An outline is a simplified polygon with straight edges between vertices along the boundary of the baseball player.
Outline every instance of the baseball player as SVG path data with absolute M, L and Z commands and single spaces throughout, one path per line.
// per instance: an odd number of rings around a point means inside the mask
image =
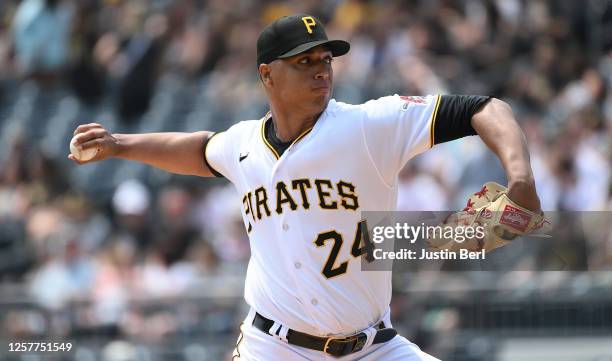
M 281 18 L 264 28 L 257 41 L 257 69 L 271 109 L 262 119 L 239 122 L 223 132 L 112 134 L 97 123 L 81 125 L 75 130 L 82 149 L 99 148 L 93 162 L 113 157 L 139 161 L 176 174 L 224 177 L 234 184 L 242 200 L 242 214 L 251 245 L 251 256 L 246 277 L 245 298 L 251 309 L 242 325 L 233 360 L 437 360 L 397 333 L 390 322 L 391 272 L 361 272 L 360 258 L 369 256 L 373 248 L 364 240 L 361 211 L 395 210 L 398 172 L 413 157 L 437 144 L 470 135 L 478 135 L 499 158 L 507 173 L 509 199 L 525 208 L 539 213 L 540 208 L 524 136 L 507 104 L 497 99 L 483 96 L 437 95 L 413 97 L 393 95 L 355 105 L 346 104 L 332 99 L 333 77 L 333 58 L 349 52 L 349 42 L 328 39 L 323 24 L 310 14 L 299 14 Z

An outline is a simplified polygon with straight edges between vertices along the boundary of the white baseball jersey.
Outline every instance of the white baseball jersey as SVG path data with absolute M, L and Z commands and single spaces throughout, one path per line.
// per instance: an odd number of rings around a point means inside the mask
M 362 211 L 393 211 L 396 206 L 397 175 L 407 161 L 432 146 L 434 120 L 441 96 L 405 97 L 393 95 L 355 106 L 331 100 L 313 128 L 301 134 L 280 157 L 264 136 L 265 123 L 271 121 L 270 114 L 259 120 L 243 121 L 212 137 L 204 152 L 209 165 L 235 185 L 243 201 L 243 217 L 250 240 L 251 254 L 246 278 L 245 297 L 248 304 L 262 315 L 295 330 L 315 335 L 348 335 L 368 327 L 388 313 L 391 296 L 391 272 L 361 272 L 360 243 L 356 241 Z

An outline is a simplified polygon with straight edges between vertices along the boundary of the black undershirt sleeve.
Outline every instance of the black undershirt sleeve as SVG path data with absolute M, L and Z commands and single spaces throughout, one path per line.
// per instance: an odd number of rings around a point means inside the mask
M 471 118 L 492 98 L 488 96 L 470 95 L 442 95 L 434 123 L 433 144 L 438 144 L 450 141 L 464 137 L 477 134 L 471 124 Z

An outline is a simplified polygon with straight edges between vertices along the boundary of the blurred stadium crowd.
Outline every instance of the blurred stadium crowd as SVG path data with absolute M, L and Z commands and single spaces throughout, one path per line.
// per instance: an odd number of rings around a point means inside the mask
M 96 121 L 115 132 L 223 130 L 239 120 L 261 118 L 268 108 L 256 73 L 255 40 L 263 25 L 282 15 L 301 11 L 314 14 L 326 23 L 329 36 L 351 41 L 351 53 L 335 60 L 335 99 L 355 103 L 394 93 L 409 95 L 457 93 L 495 95 L 511 104 L 527 135 L 539 193 L 545 210 L 612 211 L 612 1 L 493 0 L 429 1 L 322 0 L 284 1 L 260 0 L 81 0 L 1 0 L 0 7 L 0 275 L 3 303 L 8 311 L 0 318 L 5 338 L 94 332 L 137 336 L 153 342 L 168 334 L 187 334 L 204 326 L 192 321 L 206 317 L 208 329 L 224 330 L 234 336 L 242 313 L 191 309 L 181 315 L 167 310 L 175 300 L 221 295 L 221 303 L 232 303 L 222 297 L 239 295 L 249 250 L 236 193 L 225 181 L 173 176 L 132 162 L 114 160 L 78 167 L 67 161 L 68 142 L 76 125 Z M 399 210 L 445 210 L 461 208 L 467 195 L 489 180 L 506 183 L 499 163 L 477 137 L 442 145 L 412 160 L 400 175 Z M 150 299 L 166 300 L 152 312 L 132 305 Z M 414 336 L 417 320 L 405 320 Z M 184 351 L 199 360 L 201 349 Z M 34 308 L 5 306 L 26 303 Z M 602 251 L 612 256 L 612 244 Z

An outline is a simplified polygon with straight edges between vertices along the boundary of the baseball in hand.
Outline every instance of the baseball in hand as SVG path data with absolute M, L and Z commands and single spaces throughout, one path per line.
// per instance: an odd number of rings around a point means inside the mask
M 79 145 L 76 145 L 75 142 L 78 138 L 78 134 L 71 139 L 70 144 L 70 152 L 77 160 L 82 161 L 86 161 L 90 160 L 95 157 L 99 150 L 98 148 L 81 149 L 83 148 Z

